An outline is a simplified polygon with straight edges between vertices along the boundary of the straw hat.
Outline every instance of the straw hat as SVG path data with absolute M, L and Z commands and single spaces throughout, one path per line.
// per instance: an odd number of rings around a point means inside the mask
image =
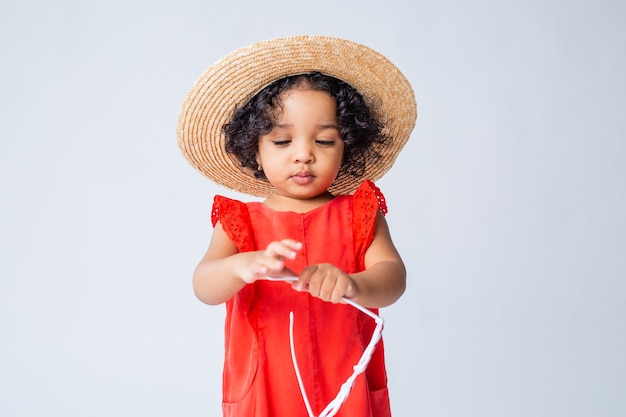
M 295 36 L 258 42 L 230 53 L 208 68 L 194 84 L 184 101 L 177 125 L 178 144 L 183 154 L 191 165 L 212 181 L 233 190 L 261 197 L 269 195 L 273 187 L 266 181 L 255 178 L 235 157 L 224 150 L 226 138 L 222 131 L 223 125 L 229 122 L 236 105 L 241 106 L 268 84 L 283 77 L 317 71 L 345 81 L 357 89 L 376 113 L 380 115 L 385 126 L 384 132 L 393 138 L 392 144 L 380 150 L 382 158 L 375 164 L 368 165 L 362 178 L 355 178 L 349 175 L 340 175 L 329 189 L 335 195 L 352 193 L 363 179 L 377 180 L 391 168 L 398 154 L 407 141 L 414 126 L 417 115 L 416 104 L 411 85 L 397 67 L 381 54 L 363 45 L 343 39 L 317 36 Z

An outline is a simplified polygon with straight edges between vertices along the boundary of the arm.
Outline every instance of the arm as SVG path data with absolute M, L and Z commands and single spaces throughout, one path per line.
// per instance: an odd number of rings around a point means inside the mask
M 365 254 L 365 271 L 349 275 L 333 265 L 329 264 L 312 265 L 304 269 L 300 276 L 298 281 L 293 284 L 294 289 L 301 291 L 308 291 L 313 295 L 323 300 L 338 303 L 343 296 L 351 299 L 364 307 L 375 308 L 384 307 L 392 304 L 403 294 L 406 284 L 406 271 L 403 263 L 392 241 L 386 221 L 382 214 L 378 211 L 374 234 L 372 242 Z
M 356 288 L 349 298 L 364 306 L 372 308 L 384 307 L 392 304 L 399 299 L 406 289 L 406 270 L 403 262 L 392 241 L 387 223 L 383 215 L 377 212 L 376 226 L 372 242 L 365 254 L 365 270 L 352 275 Z
M 206 304 L 215 305 L 220 304 L 231 298 L 247 284 L 267 275 L 275 276 L 288 275 L 294 274 L 284 267 L 284 259 L 289 258 L 293 259 L 301 244 L 292 240 L 286 240 L 270 243 L 266 250 L 240 253 L 235 245 L 229 238 L 219 222 L 215 228 L 207 251 L 196 268 L 193 275 L 193 286 L 196 296 Z

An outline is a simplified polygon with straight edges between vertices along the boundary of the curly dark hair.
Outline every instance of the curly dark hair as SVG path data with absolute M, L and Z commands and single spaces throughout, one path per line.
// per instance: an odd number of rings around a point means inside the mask
M 351 175 L 357 178 L 362 177 L 367 164 L 376 164 L 380 158 L 379 149 L 390 142 L 391 138 L 382 132 L 384 125 L 366 102 L 363 96 L 353 87 L 344 81 L 318 72 L 313 72 L 306 74 L 290 76 L 275 81 L 264 88 L 241 107 L 236 107 L 231 121 L 222 127 L 226 137 L 225 149 L 229 153 L 234 154 L 244 167 L 250 169 L 258 179 L 266 179 L 265 174 L 258 167 L 256 159 L 259 137 L 270 133 L 275 122 L 273 110 L 282 107 L 281 94 L 295 87 L 326 92 L 336 99 L 339 132 L 345 144 L 342 164 L 339 175 Z

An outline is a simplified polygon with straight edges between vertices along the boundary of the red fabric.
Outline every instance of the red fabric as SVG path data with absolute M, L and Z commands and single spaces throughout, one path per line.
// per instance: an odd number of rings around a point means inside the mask
M 289 312 L 293 310 L 295 348 L 306 391 L 314 413 L 318 415 L 336 395 L 341 385 L 352 372 L 352 366 L 357 363 L 370 338 L 375 325 L 372 319 L 348 305 L 327 303 L 307 294 L 294 291 L 288 283 L 258 281 L 245 287 L 226 303 L 225 356 L 223 379 L 223 415 L 229 417 L 306 417 L 307 413 L 291 360 L 289 336 Z M 265 248 L 272 241 L 290 238 L 303 242 L 303 248 L 294 261 L 286 261 L 288 267 L 297 273 L 310 264 L 331 263 L 350 273 L 362 271 L 364 254 L 372 239 L 377 211 L 386 212 L 384 197 L 371 181 L 365 181 L 352 196 L 338 196 L 328 203 L 307 213 L 277 212 L 258 202 L 246 203 L 216 195 L 212 215 L 213 225 L 218 221 L 241 252 Z M 358 377 L 350 395 L 336 416 L 389 417 L 390 413 L 383 347 L 381 340 L 365 373 Z

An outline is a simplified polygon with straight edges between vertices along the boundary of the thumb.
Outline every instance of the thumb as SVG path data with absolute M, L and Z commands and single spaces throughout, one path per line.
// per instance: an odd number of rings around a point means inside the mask
M 317 268 L 315 265 L 310 265 L 304 269 L 298 277 L 297 281 L 292 284 L 293 289 L 300 292 L 304 292 L 309 290 L 309 283 L 312 275 Z

